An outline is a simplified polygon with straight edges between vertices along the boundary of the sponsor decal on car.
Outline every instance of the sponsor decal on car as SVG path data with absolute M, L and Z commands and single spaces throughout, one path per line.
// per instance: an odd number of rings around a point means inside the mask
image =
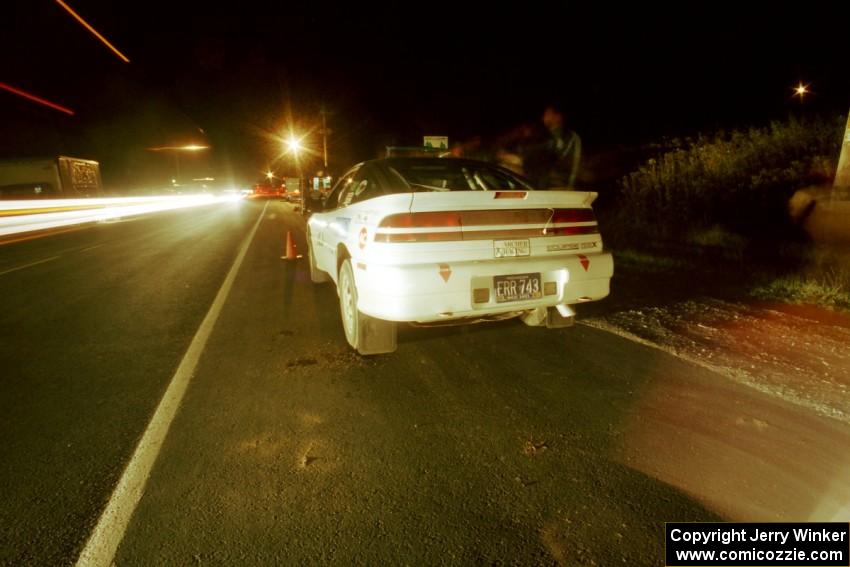
M 579 250 L 579 243 L 563 243 L 559 244 L 547 245 L 547 251 L 551 252 L 558 251 Z

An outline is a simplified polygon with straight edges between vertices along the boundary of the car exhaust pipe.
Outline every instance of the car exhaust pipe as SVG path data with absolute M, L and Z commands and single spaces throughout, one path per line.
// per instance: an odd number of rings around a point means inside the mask
M 559 304 L 555 306 L 558 311 L 563 318 L 572 317 L 575 315 L 575 311 L 568 305 L 564 304 Z

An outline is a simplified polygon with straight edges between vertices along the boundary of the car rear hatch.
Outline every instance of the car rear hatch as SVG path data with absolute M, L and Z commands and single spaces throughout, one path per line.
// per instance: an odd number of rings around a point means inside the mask
M 602 245 L 597 223 L 591 207 L 597 193 L 576 191 L 451 191 L 413 193 L 409 212 L 387 215 L 378 224 L 373 242 L 389 245 L 383 247 L 389 261 L 403 263 L 498 260 L 504 258 L 561 254 L 576 254 L 582 251 L 601 251 Z

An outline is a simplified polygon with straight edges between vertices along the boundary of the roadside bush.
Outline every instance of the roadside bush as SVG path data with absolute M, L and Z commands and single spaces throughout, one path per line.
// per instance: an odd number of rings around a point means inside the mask
M 799 120 L 795 118 L 744 131 L 718 132 L 710 136 L 670 140 L 659 155 L 620 180 L 621 199 L 618 222 L 654 228 L 660 236 L 677 236 L 703 228 L 719 226 L 750 237 L 787 235 L 791 225 L 787 211 L 788 201 L 795 190 L 802 187 L 831 182 L 840 149 L 844 123 L 843 116 L 832 119 Z
M 807 247 L 801 254 L 805 261 L 801 268 L 791 273 L 779 274 L 764 279 L 750 290 L 751 295 L 759 299 L 784 301 L 792 303 L 807 303 L 846 310 L 850 310 L 850 254 L 845 250 L 822 247 Z

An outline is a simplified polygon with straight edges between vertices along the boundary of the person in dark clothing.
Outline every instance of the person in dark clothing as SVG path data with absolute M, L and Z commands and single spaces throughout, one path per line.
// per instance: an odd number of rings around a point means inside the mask
M 540 142 L 529 147 L 525 153 L 523 161 L 525 173 L 539 189 L 560 188 L 570 188 L 574 187 L 580 164 L 581 156 L 581 140 L 576 132 L 564 127 L 564 114 L 556 105 L 549 105 L 545 109 L 541 119 L 546 129 L 546 134 Z

